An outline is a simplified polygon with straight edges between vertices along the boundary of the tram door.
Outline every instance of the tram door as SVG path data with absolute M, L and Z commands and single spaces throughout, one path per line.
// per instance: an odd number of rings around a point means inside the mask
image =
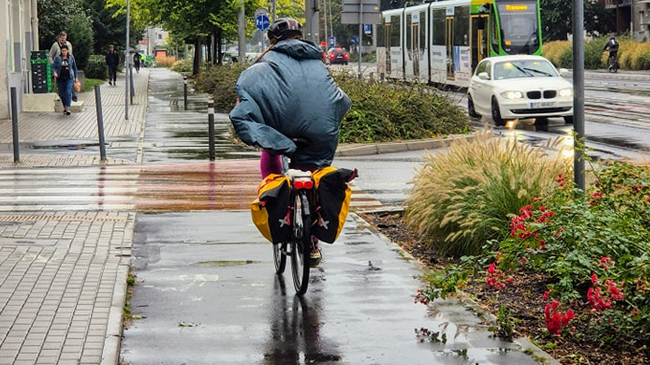
M 411 48 L 413 56 L 412 63 L 413 61 L 413 78 L 417 80 L 420 74 L 419 70 L 420 62 L 420 44 L 419 23 L 419 19 L 417 19 L 412 23 L 411 32 L 411 37 L 412 43 Z
M 447 74 L 447 80 L 455 80 L 454 69 L 455 69 L 454 60 L 454 16 L 446 16 L 446 30 L 445 34 L 446 52 Z
M 476 69 L 477 64 L 484 58 L 488 57 L 488 34 L 489 26 L 488 21 L 489 17 L 488 14 L 480 14 L 471 17 L 471 37 L 470 41 L 471 53 L 471 67 L 472 71 Z

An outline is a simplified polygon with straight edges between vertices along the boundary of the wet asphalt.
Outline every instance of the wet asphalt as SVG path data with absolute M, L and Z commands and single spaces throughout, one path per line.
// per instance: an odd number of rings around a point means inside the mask
M 137 213 L 133 245 L 132 270 L 136 283 L 128 300 L 133 319 L 124 326 L 119 361 L 128 364 L 374 364 L 538 364 L 537 357 L 546 356 L 525 340 L 509 342 L 494 338 L 488 330 L 490 316 L 482 313 L 473 305 L 455 300 L 437 301 L 426 306 L 413 302 L 416 291 L 424 285 L 420 277 L 426 269 L 396 245 L 375 231 L 353 212 L 349 215 L 340 238 L 333 245 L 323 244 L 324 259 L 320 268 L 312 270 L 309 289 L 303 297 L 295 296 L 289 269 L 280 277 L 274 273 L 271 247 L 252 225 L 248 209 L 236 209 Z M 142 157 L 143 164 L 182 163 L 206 159 L 205 95 L 191 94 L 188 110 L 184 110 L 183 89 L 178 75 L 162 69 L 152 69 Z M 216 118 L 219 159 L 249 160 L 258 158 L 257 152 L 227 142 L 228 124 L 227 115 L 217 114 Z M 367 158 L 346 157 L 344 164 L 363 166 Z M 388 205 L 396 205 L 399 196 L 387 199 Z M 380 197 L 381 192 L 364 192 Z M 393 190 L 402 189 L 397 185 L 390 185 Z

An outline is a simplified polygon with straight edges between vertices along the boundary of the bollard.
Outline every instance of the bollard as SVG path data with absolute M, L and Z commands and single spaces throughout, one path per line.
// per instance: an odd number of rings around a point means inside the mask
M 101 161 L 106 161 L 107 159 L 105 145 L 105 141 L 103 121 L 103 113 L 102 108 L 100 87 L 98 84 L 94 88 L 95 93 L 96 105 L 96 110 L 98 130 L 99 140 L 100 153 L 100 157 Z
M 209 133 L 209 155 L 210 161 L 215 161 L 215 137 L 214 114 L 214 102 L 211 98 L 208 102 L 208 111 Z
M 12 128 L 13 139 L 13 143 L 14 163 L 18 163 L 20 160 L 19 146 L 18 123 L 17 96 L 15 87 L 11 87 L 10 91 L 11 103 Z
M 187 110 L 188 102 L 188 97 L 187 80 L 187 76 L 185 76 L 183 77 L 184 81 L 184 110 Z
M 134 89 L 134 85 L 132 68 L 131 68 L 129 73 L 130 75 L 130 104 L 133 105 L 133 98 L 135 94 Z

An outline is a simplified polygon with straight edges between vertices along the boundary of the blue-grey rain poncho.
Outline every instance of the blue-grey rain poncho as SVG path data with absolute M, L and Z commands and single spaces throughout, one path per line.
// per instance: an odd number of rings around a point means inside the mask
M 235 85 L 239 102 L 229 115 L 236 133 L 244 143 L 291 157 L 292 163 L 302 166 L 312 166 L 321 167 L 331 165 L 338 143 L 340 122 L 351 106 L 350 98 L 335 84 L 321 58 L 323 53 L 311 43 L 295 39 L 280 41 L 255 64 L 243 71 Z M 302 138 L 307 140 L 308 144 L 297 147 L 291 138 Z

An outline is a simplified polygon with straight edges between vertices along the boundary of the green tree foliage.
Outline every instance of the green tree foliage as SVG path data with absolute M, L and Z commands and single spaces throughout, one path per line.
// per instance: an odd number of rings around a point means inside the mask
M 90 18 L 84 14 L 78 14 L 73 17 L 69 25 L 68 34 L 68 39 L 73 45 L 74 56 L 77 62 L 79 70 L 85 70 L 90 54 L 92 54 L 94 42 L 94 36 Z
M 39 49 L 48 50 L 57 39 L 58 34 L 62 31 L 69 33 L 69 40 L 72 42 L 71 38 L 72 36 L 69 28 L 74 17 L 78 15 L 83 16 L 85 15 L 82 3 L 70 0 L 39 0 L 37 5 L 39 17 Z M 77 56 L 77 45 L 73 43 L 73 53 Z
M 95 42 L 93 46 L 93 54 L 106 54 L 109 44 L 114 44 L 119 53 L 125 49 L 126 27 L 126 12 L 107 7 L 106 0 L 83 0 L 86 11 L 89 17 L 93 20 L 92 25 Z M 144 26 L 131 22 L 131 26 L 129 32 L 129 44 L 133 47 L 142 37 Z
M 567 34 L 572 33 L 572 18 L 573 0 L 540 0 L 542 30 L 544 41 L 563 40 L 567 40 Z M 584 1 L 584 29 L 590 35 L 606 33 L 612 26 L 615 21 L 611 12 L 606 11 L 603 4 L 599 2 Z

